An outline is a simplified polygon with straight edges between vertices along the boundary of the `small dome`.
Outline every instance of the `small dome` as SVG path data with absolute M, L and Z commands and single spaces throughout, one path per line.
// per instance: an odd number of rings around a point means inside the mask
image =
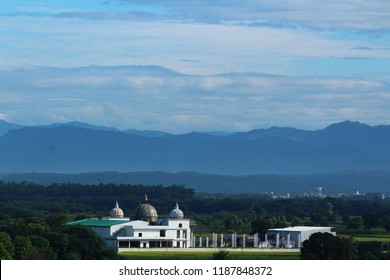
M 110 212 L 110 218 L 122 218 L 124 217 L 124 213 L 122 209 L 120 208 L 119 207 L 118 202 L 116 202 L 115 206 Z
M 169 217 L 171 219 L 182 219 L 184 218 L 184 214 L 182 210 L 180 210 L 178 204 L 176 203 L 175 209 L 174 209 L 170 212 Z
M 158 214 L 156 210 L 153 206 L 148 203 L 148 199 L 146 195 L 145 196 L 145 202 L 142 204 L 137 208 L 136 217 L 139 220 L 141 220 L 149 222 L 157 222 L 158 220 Z

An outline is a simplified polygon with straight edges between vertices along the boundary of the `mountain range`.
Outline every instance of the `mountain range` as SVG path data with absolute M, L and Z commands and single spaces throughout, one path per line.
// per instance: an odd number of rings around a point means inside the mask
M 117 129 L 77 122 L 52 124 L 45 126 L 24 126 L 0 121 L 0 173 L 18 172 L 65 173 L 101 172 L 107 171 L 124 172 L 158 171 L 169 172 L 180 172 L 187 171 L 211 174 L 230 175 L 273 174 L 305 174 L 327 172 L 385 170 L 390 170 L 390 125 L 371 126 L 357 122 L 347 121 L 333 124 L 323 129 L 311 131 L 292 128 L 274 127 L 267 129 L 258 129 L 246 132 L 228 133 L 203 133 L 195 132 L 177 135 L 158 131 L 149 131 L 131 130 L 121 131 Z

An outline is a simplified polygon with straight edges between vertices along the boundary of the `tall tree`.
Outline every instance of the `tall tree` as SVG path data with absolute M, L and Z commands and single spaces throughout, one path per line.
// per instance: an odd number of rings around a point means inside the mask
M 32 246 L 31 242 L 28 237 L 19 235 L 14 238 L 14 245 L 15 249 L 14 258 L 18 260 L 23 260 L 27 259 L 27 256 Z
M 63 211 L 62 207 L 57 206 L 51 214 L 47 217 L 46 221 L 52 231 L 54 231 L 58 232 L 62 230 L 66 221 L 66 216 L 63 212 Z
M 115 259 L 116 253 L 112 250 L 108 248 L 103 240 L 91 229 L 87 227 L 83 226 L 70 226 L 65 229 L 65 233 L 68 235 L 69 241 L 67 252 L 73 257 L 78 256 L 82 259 L 88 260 L 103 259 Z
M 12 256 L 11 255 L 3 244 L 4 243 L 0 243 L 0 260 L 11 260 L 12 258 Z
M 13 254 L 14 256 L 14 246 L 11 239 L 10 235 L 4 232 L 0 232 L 0 244 L 2 244 L 7 252 L 12 256 Z
M 312 260 L 332 260 L 351 259 L 355 259 L 357 256 L 357 250 L 351 239 L 341 238 L 334 236 L 329 233 L 313 233 L 309 239 L 303 242 L 303 246 L 301 249 L 301 259 Z

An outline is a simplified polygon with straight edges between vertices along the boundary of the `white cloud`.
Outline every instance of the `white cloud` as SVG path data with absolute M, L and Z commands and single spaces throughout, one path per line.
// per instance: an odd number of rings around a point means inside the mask
M 50 68 L 51 77 L 47 77 L 47 68 L 19 71 L 6 71 L 7 82 L 0 78 L 0 92 L 6 92 L 15 99 L 0 100 L 0 111 L 12 121 L 16 122 L 24 118 L 21 123 L 33 122 L 46 123 L 64 120 L 69 121 L 76 120 L 122 128 L 156 129 L 174 132 L 186 132 L 194 130 L 244 130 L 275 125 L 308 128 L 320 128 L 332 122 L 352 119 L 376 124 L 390 121 L 386 113 L 390 95 L 390 84 L 377 79 L 363 79 L 324 77 L 281 76 L 250 73 L 215 75 L 184 75 L 159 68 L 151 67 L 91 67 L 70 69 Z M 66 79 L 70 81 L 74 79 L 78 82 L 65 84 Z M 45 87 L 41 87 L 40 79 L 44 81 Z M 57 78 L 63 76 L 65 80 Z M 17 102 L 24 99 L 24 103 Z
M 157 129 L 173 131 L 194 130 L 239 130 L 271 125 L 293 125 L 303 127 L 317 127 L 351 117 L 371 123 L 382 123 L 390 121 L 385 106 L 389 104 L 390 32 L 390 1 L 334 0 L 235 1 L 231 0 L 200 1 L 139 1 L 130 0 L 92 1 L 42 1 L 38 4 L 27 1 L 7 2 L 0 14 L 0 112 L 12 120 L 25 122 L 48 122 L 75 119 L 125 128 Z M 157 65 L 165 68 L 144 66 Z M 128 67 L 119 65 L 141 65 Z
M 8 118 L 9 117 L 5 114 L 0 112 L 0 120 L 7 120 Z
M 269 26 L 275 28 L 305 28 L 331 30 L 338 30 L 342 29 L 360 31 L 390 31 L 390 19 L 387 14 L 390 9 L 390 3 L 387 1 L 375 0 L 371 1 L 343 0 L 331 0 L 327 1 L 315 0 L 294 0 L 274 1 L 270 0 L 262 1 L 205 1 L 153 1 L 153 5 L 158 4 L 176 12 L 175 17 L 202 22 L 218 23 L 243 24 L 256 26 Z M 114 1 L 130 5 L 137 3 L 147 6 L 148 5 L 145 1 L 129 0 Z
M 289 74 L 301 68 L 296 66 L 302 58 L 313 59 L 318 58 L 341 57 L 372 58 L 379 59 L 390 56 L 390 50 L 385 48 L 385 44 L 371 40 L 370 45 L 375 51 L 353 49 L 360 45 L 366 45 L 366 41 L 361 39 L 335 39 L 322 33 L 266 28 L 248 28 L 244 26 L 233 26 L 198 24 L 125 22 L 121 21 L 98 21 L 43 18 L 33 19 L 33 24 L 28 16 L 20 18 L 4 18 L 7 28 L 0 32 L 0 40 L 8 43 L 0 46 L 0 61 L 7 66 L 36 65 L 44 66 L 71 67 L 95 65 L 159 65 L 185 73 L 207 74 L 225 72 L 263 72 L 279 74 Z M 188 60 L 201 62 L 188 64 Z

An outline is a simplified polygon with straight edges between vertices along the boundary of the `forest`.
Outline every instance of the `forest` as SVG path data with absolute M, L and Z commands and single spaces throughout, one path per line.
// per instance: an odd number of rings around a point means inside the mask
M 83 185 L 71 183 L 53 184 L 46 186 L 30 183 L 0 183 L 0 253 L 2 259 L 111 259 L 118 258 L 115 252 L 106 247 L 103 241 L 87 228 L 64 226 L 67 222 L 87 218 L 107 216 L 117 200 L 127 217 L 134 217 L 137 208 L 147 194 L 150 202 L 157 210 L 160 217 L 167 217 L 177 201 L 187 218 L 194 220 L 194 233 L 199 234 L 215 232 L 220 233 L 226 232 L 255 233 L 264 234 L 269 228 L 299 225 L 312 225 L 335 226 L 338 234 L 390 233 L 390 201 L 374 194 L 362 197 L 346 198 L 313 198 L 273 199 L 259 195 L 244 194 L 232 196 L 220 194 L 200 194 L 185 186 L 173 185 L 169 187 L 120 184 Z M 380 251 L 376 255 L 371 252 L 371 258 L 381 258 Z M 376 251 L 378 247 L 384 245 L 379 243 L 374 246 Z

